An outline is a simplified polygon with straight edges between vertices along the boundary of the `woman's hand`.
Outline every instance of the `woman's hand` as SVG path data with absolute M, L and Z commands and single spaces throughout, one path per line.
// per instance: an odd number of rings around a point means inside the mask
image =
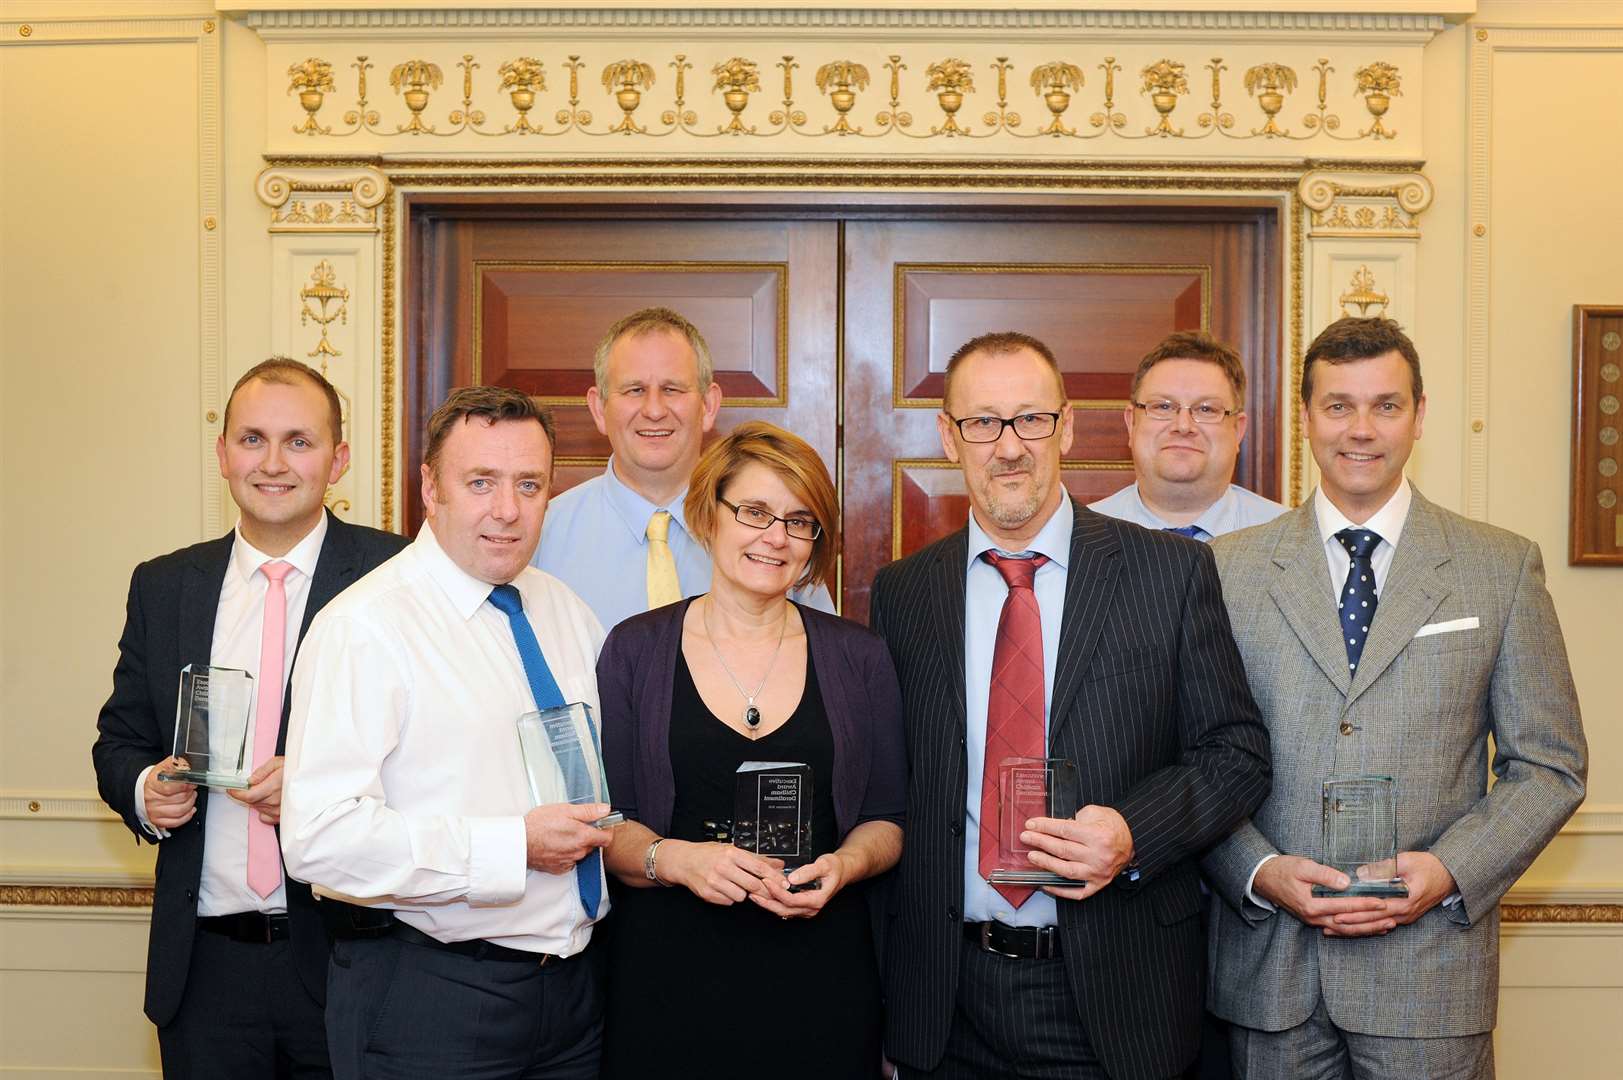
M 766 893 L 752 896 L 753 901 L 767 910 L 784 918 L 811 918 L 818 914 L 843 887 L 853 879 L 847 858 L 836 852 L 820 856 L 815 862 L 798 868 L 791 873 L 765 880 Z M 790 892 L 790 886 L 803 886 L 815 881 L 817 887 L 797 892 Z
M 782 876 L 783 861 L 762 857 L 729 844 L 717 842 L 696 843 L 667 839 L 658 850 L 656 869 L 660 879 L 688 888 L 694 895 L 709 903 L 727 906 L 765 894 L 768 881 L 777 882 Z

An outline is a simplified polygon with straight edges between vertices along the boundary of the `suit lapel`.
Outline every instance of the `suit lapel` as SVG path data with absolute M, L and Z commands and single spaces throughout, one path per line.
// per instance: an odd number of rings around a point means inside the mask
M 328 513 L 328 529 L 321 548 L 301 622 L 297 642 L 302 643 L 315 614 L 357 578 L 359 565 L 358 553 L 351 528 Z
M 1073 526 L 1054 682 L 1050 698 L 1049 747 L 1052 754 L 1071 711 L 1068 705 L 1078 690 L 1107 619 L 1115 593 L 1120 566 L 1120 546 L 1112 530 L 1100 516 L 1073 502 Z
M 954 689 L 952 696 L 953 714 L 960 736 L 967 728 L 966 713 L 965 634 L 968 543 L 968 533 L 966 527 L 955 534 L 939 548 L 931 572 L 933 579 L 930 590 L 938 626 L 945 631 L 939 635 L 945 669 L 943 676 Z
M 233 533 L 196 548 L 182 578 L 178 607 L 179 617 L 178 635 L 179 657 L 182 666 L 193 663 L 206 664 L 210 662 L 215 621 L 225 574 L 228 568 L 235 537 Z M 178 680 L 178 669 L 173 676 Z
M 1437 568 L 1452 558 L 1441 523 L 1431 504 L 1414 491 L 1410 511 L 1379 594 L 1377 613 L 1364 647 L 1359 668 L 1351 682 L 1349 702 L 1364 692 L 1393 662 L 1452 590 L 1436 573 Z
M 1279 540 L 1272 558 L 1281 571 L 1270 588 L 1270 595 L 1302 644 L 1343 696 L 1349 692 L 1351 681 L 1345 647 L 1340 633 L 1323 545 L 1311 497 L 1293 512 L 1293 518 Z

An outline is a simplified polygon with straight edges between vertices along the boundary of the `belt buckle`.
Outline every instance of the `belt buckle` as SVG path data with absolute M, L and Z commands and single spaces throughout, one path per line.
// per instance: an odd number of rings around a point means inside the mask
M 994 947 L 991 942 L 993 922 L 987 921 L 980 924 L 980 947 L 985 951 L 1010 958 L 1021 958 L 1019 954 L 1010 952 Z

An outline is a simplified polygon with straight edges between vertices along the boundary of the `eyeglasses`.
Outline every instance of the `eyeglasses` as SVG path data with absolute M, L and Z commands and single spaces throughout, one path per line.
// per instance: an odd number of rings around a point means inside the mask
M 1204 425 L 1218 424 L 1228 417 L 1237 414 L 1240 410 L 1228 410 L 1209 400 L 1187 405 L 1165 399 L 1156 399 L 1145 402 L 1132 402 L 1133 407 L 1143 412 L 1149 419 L 1159 422 L 1171 422 L 1177 419 L 1184 409 L 1188 409 L 1193 422 Z
M 998 441 L 1006 428 L 1012 427 L 1019 438 L 1026 441 L 1046 439 L 1054 434 L 1061 413 L 1055 412 L 1026 413 L 1010 418 L 1002 418 L 994 416 L 973 416 L 959 419 L 944 412 L 955 423 L 964 442 L 975 443 L 992 443 Z
M 736 505 L 723 498 L 718 497 L 718 502 L 732 510 L 737 521 L 742 524 L 758 530 L 766 530 L 779 521 L 783 522 L 787 535 L 792 538 L 814 541 L 821 535 L 822 527 L 816 520 L 803 517 L 779 517 L 761 508 L 749 505 Z

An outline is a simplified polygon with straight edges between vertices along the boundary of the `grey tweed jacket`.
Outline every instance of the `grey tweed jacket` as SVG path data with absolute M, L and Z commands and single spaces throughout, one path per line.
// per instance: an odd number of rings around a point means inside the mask
M 1306 1021 L 1322 993 L 1332 1021 L 1343 1030 L 1389 1037 L 1459 1036 L 1492 1030 L 1497 1008 L 1499 900 L 1582 802 L 1588 757 L 1573 682 L 1537 546 L 1521 536 L 1445 511 L 1415 492 L 1356 675 L 1350 675 L 1312 500 L 1270 523 L 1214 541 L 1224 595 L 1254 695 L 1269 727 L 1274 766 L 1273 790 L 1264 804 L 1203 862 L 1223 902 L 1212 905 L 1210 942 L 1210 1007 L 1218 1016 L 1247 1027 L 1278 1032 Z M 1326 777 L 1362 772 L 1396 778 L 1398 849 L 1433 852 L 1452 873 L 1462 898 L 1382 937 L 1329 938 L 1285 912 L 1271 913 L 1245 899 L 1246 883 L 1259 860 L 1273 852 L 1321 858 L 1321 783 Z M 1422 628 L 1475 618 L 1477 626 L 1422 634 Z M 1489 791 L 1490 735 L 1495 783 Z

